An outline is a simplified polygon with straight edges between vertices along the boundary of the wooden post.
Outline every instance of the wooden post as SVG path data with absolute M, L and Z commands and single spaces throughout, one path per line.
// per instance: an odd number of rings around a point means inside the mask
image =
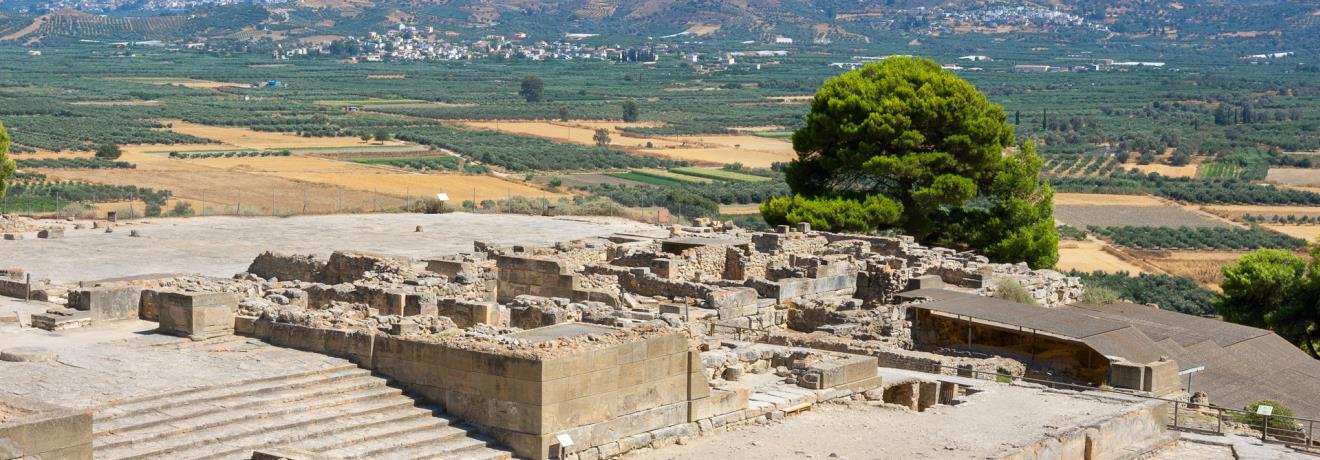
M 969 349 L 972 347 L 972 319 L 969 315 L 967 318 L 968 331 L 967 336 L 967 345 Z
M 26 273 L 25 294 L 25 302 L 30 302 L 31 300 L 32 283 L 31 282 L 31 273 Z

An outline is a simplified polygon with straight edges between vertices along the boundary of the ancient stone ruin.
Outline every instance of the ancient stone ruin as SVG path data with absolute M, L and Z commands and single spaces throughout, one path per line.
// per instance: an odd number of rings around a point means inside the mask
M 176 274 L 117 279 L 78 285 L 37 285 L 1 280 L 0 289 L 50 301 L 53 306 L 32 316 L 32 325 L 56 332 L 132 319 L 157 322 L 156 332 L 209 348 L 241 340 L 343 360 L 393 383 L 414 399 L 441 408 L 477 440 L 457 448 L 475 458 L 607 458 L 785 417 L 831 400 L 871 402 L 917 412 L 958 403 L 990 375 L 1047 375 L 1083 383 L 1095 377 L 1090 371 L 1069 373 L 1012 355 L 952 350 L 938 331 L 921 329 L 927 300 L 906 293 L 935 290 L 985 298 L 1007 282 L 1022 286 L 1044 310 L 1076 302 L 1082 293 L 1079 281 L 1052 271 L 994 263 L 974 254 L 923 246 L 905 237 L 860 236 L 813 231 L 805 225 L 768 232 L 751 232 L 704 220 L 691 227 L 673 227 L 668 238 L 617 235 L 539 247 L 474 243 L 470 252 L 419 260 L 343 251 L 326 258 L 270 252 L 259 255 L 245 272 L 228 279 Z M 253 432 L 252 449 L 240 437 L 216 435 L 228 441 L 186 441 L 186 429 L 162 439 L 134 432 L 136 426 L 193 423 L 117 404 L 96 415 L 123 430 L 98 434 L 97 458 L 182 455 L 186 452 L 250 452 L 254 458 L 353 458 L 398 448 L 323 441 L 314 433 Z M 1163 437 L 1162 411 L 1148 404 L 1132 408 L 1132 436 L 1142 439 Z M 1110 450 L 1084 456 L 1099 459 L 1126 447 L 1102 444 L 1099 431 L 1043 437 L 1027 449 L 1051 449 L 1050 443 L 1082 443 Z M 1137 391 L 1147 374 L 1138 363 Z M 926 374 L 886 374 L 885 368 Z M 158 404 L 130 399 L 132 407 Z M 1123 370 L 1114 383 L 1133 379 Z M 235 385 L 259 387 L 261 379 Z

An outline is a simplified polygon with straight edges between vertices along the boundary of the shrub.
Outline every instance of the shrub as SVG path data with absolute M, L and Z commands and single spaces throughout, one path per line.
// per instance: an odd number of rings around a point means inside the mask
M 190 203 L 185 201 L 177 201 L 170 213 L 170 215 L 176 217 L 184 217 L 193 216 L 195 213 Z
M 1288 408 L 1277 401 L 1269 400 L 1262 400 L 1245 406 L 1243 410 L 1247 412 L 1246 414 L 1238 414 L 1234 416 L 1239 422 L 1258 429 L 1264 424 L 1265 417 L 1256 413 L 1259 406 L 1269 406 L 1273 407 L 1272 414 L 1269 419 L 1269 428 L 1281 430 L 1297 430 L 1296 421 L 1284 417 L 1294 417 L 1294 413 Z
M 1115 302 L 1119 299 L 1119 295 L 1117 291 L 1101 286 L 1093 287 L 1087 286 L 1084 291 L 1081 300 L 1086 303 L 1099 305 L 1108 304 Z
M 1000 278 L 995 281 L 993 297 L 1004 300 L 1035 306 L 1040 306 L 1027 290 L 1020 283 L 1008 278 Z
M 98 146 L 95 152 L 95 157 L 107 160 L 114 160 L 119 158 L 123 154 L 117 145 L 110 143 L 106 143 Z
M 409 212 L 429 214 L 440 214 L 452 212 L 445 202 L 433 197 L 428 197 L 421 199 L 412 201 L 405 209 Z

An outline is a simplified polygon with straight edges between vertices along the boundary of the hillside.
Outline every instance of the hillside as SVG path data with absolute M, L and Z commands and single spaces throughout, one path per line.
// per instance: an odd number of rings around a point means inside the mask
M 217 38 L 282 40 L 325 35 L 357 35 L 401 24 L 431 26 L 453 34 L 470 35 L 526 33 L 540 37 L 557 37 L 569 32 L 626 37 L 647 37 L 681 35 L 713 39 L 768 40 L 781 36 L 808 43 L 862 42 L 899 35 L 945 36 L 974 33 L 1004 35 L 1048 33 L 1066 33 L 1076 37 L 1148 37 L 1174 39 L 1247 40 L 1294 46 L 1315 42 L 1320 30 L 1320 8 L 1305 3 L 1276 0 L 1103 1 L 1097 0 L 939 2 L 927 0 L 895 0 L 880 2 L 857 0 L 307 0 L 285 3 L 184 2 L 193 6 L 180 11 L 179 2 L 100 0 L 41 2 L 2 0 L 0 10 L 16 11 L 0 18 L 0 38 L 46 18 L 40 28 L 23 35 L 27 38 L 58 37 L 85 39 L 178 39 Z M 81 16 L 72 10 L 98 14 Z

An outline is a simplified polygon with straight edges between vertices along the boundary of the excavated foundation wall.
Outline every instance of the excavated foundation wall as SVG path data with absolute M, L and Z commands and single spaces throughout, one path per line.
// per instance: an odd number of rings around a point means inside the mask
M 0 413 L 10 414 L 8 420 L 0 419 L 0 459 L 92 460 L 92 415 L 90 410 L 77 410 L 56 406 L 31 399 L 0 395 Z
M 1025 446 L 1014 449 L 994 457 L 1003 460 L 1096 460 L 1126 458 L 1140 458 L 1152 448 L 1157 447 L 1167 438 L 1167 403 L 1162 401 L 1150 401 L 1135 405 L 1126 413 L 1082 426 L 1073 427 L 1065 431 L 1044 434 Z
M 574 441 L 574 452 L 617 444 L 623 438 L 674 429 L 747 408 L 747 394 L 712 390 L 701 367 L 699 352 L 688 350 L 685 336 L 678 332 L 607 346 L 598 346 L 548 358 L 517 357 L 367 332 L 321 329 L 242 317 L 236 320 L 236 332 L 280 346 L 343 357 L 394 380 L 413 394 L 445 407 L 446 411 L 482 429 L 523 457 L 547 458 L 557 450 L 555 435 L 567 432 Z
M 1109 369 L 1109 359 L 1084 344 L 1039 334 L 1033 336 L 1030 331 L 1021 331 L 967 322 L 930 314 L 922 309 L 918 320 L 919 330 L 915 331 L 914 336 L 918 343 L 924 346 L 962 348 L 999 355 L 1015 357 L 1062 372 L 1077 380 L 1097 385 L 1105 382 Z M 971 346 L 967 346 L 969 326 L 971 331 Z

